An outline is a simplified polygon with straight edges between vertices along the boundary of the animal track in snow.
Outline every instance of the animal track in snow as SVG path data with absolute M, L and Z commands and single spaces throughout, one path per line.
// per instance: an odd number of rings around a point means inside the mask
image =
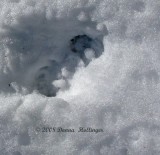
M 5 32 L 2 36 L 4 41 L 3 43 L 8 52 L 6 55 L 10 55 L 7 58 L 10 63 L 7 67 L 8 69 L 7 71 L 10 76 L 8 76 L 8 83 L 17 83 L 16 89 L 13 87 L 5 88 L 12 92 L 19 90 L 21 93 L 22 87 L 26 89 L 28 93 L 36 90 L 40 93 L 48 97 L 55 96 L 59 89 L 65 89 L 65 90 L 69 88 L 69 84 L 68 80 L 72 78 L 78 67 L 80 63 L 85 67 L 94 59 L 99 57 L 104 50 L 103 41 L 103 37 L 108 34 L 106 27 L 101 23 L 96 22 L 91 20 L 90 18 L 86 18 L 86 20 L 81 20 L 77 13 L 77 16 L 73 15 L 74 11 L 67 18 L 63 18 L 59 20 L 54 16 L 48 20 L 43 16 L 38 14 L 24 15 L 18 18 L 15 24 L 4 27 Z

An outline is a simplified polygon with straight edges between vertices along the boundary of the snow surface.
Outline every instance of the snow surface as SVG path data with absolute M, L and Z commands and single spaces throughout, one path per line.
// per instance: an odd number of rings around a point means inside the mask
M 160 81 L 159 77 L 160 71 L 160 56 L 159 52 L 160 48 L 160 0 L 47 0 L 1 0 L 0 3 L 0 111 L 0 155 L 160 155 Z M 55 127 L 74 128 L 85 127 L 100 128 L 105 131 L 101 133 L 44 133 L 34 130 L 38 127 Z M 79 35 L 86 35 L 93 40 L 90 46 L 80 51 L 85 53 L 74 53 L 71 49 L 71 39 Z M 80 41 L 76 48 L 81 48 L 83 41 Z

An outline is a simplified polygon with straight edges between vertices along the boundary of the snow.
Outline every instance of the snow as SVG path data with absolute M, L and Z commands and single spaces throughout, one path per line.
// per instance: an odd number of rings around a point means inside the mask
M 159 53 L 160 23 L 160 2 L 157 0 L 152 1 L 146 0 L 70 0 L 63 1 L 59 0 L 55 1 L 49 0 L 1 0 L 0 5 L 0 88 L 0 154 L 3 155 L 112 155 L 160 155 L 160 101 L 159 97 L 160 89 L 159 79 L 160 69 Z M 103 132 L 96 133 L 92 132 L 77 132 L 80 127 L 98 129 L 103 129 Z M 66 129 L 74 129 L 76 132 L 54 132 L 54 129 L 59 127 Z M 48 132 L 41 132 L 46 127 Z

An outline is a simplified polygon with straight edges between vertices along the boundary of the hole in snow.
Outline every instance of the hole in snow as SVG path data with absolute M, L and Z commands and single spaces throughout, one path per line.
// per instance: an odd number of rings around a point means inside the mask
M 98 58 L 102 53 L 104 49 L 102 41 L 101 41 L 98 39 L 94 39 L 86 35 L 78 35 L 76 36 L 70 40 L 70 47 L 72 51 L 73 52 L 78 54 L 81 59 L 85 62 L 86 62 L 86 59 L 90 59 L 89 60 L 93 57 Z
M 2 38 L 4 40 L 3 44 L 7 50 L 8 60 L 6 60 L 10 62 L 7 67 L 8 71 L 7 75 L 8 81 L 6 85 L 6 90 L 14 93 L 20 90 L 19 92 L 25 91 L 24 94 L 33 92 L 35 90 L 44 95 L 48 97 L 52 97 L 56 95 L 59 90 L 67 90 L 70 86 L 69 81 L 73 76 L 79 66 L 85 67 L 93 60 L 101 55 L 104 50 L 103 41 L 103 37 L 108 34 L 106 27 L 102 23 L 94 22 L 88 17 L 85 22 L 72 17 L 72 15 L 66 18 L 62 18 L 61 20 L 57 20 L 54 16 L 49 20 L 40 14 L 32 14 L 30 15 L 22 16 L 18 18 L 16 23 L 12 25 L 8 26 L 4 26 L 5 33 L 3 33 Z M 17 89 L 15 89 L 10 83 L 16 83 Z M 5 87 L 1 87 L 1 89 Z
M 70 48 L 68 53 L 61 64 L 59 64 L 55 61 L 52 61 L 52 64 L 49 65 L 44 67 L 40 68 L 35 79 L 35 89 L 39 91 L 39 93 L 40 93 L 48 97 L 52 97 L 56 96 L 56 93 L 61 89 L 68 89 L 69 87 L 68 81 L 73 75 L 74 74 L 79 63 L 81 60 L 84 64 L 84 66 L 86 66 L 94 59 L 99 57 L 102 53 L 104 49 L 102 41 L 99 40 L 101 39 L 94 39 L 85 34 L 83 35 L 78 35 L 69 40 Z M 63 75 L 64 67 L 69 74 L 69 76 L 67 76 Z

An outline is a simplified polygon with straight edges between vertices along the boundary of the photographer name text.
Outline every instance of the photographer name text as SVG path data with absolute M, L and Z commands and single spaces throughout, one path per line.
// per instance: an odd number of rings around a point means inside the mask
M 70 128 L 56 127 L 36 127 L 36 132 L 49 133 L 57 132 L 60 133 L 97 133 L 95 134 L 104 132 L 104 130 L 100 128 L 85 127 L 80 127 L 76 129 L 74 128 Z

